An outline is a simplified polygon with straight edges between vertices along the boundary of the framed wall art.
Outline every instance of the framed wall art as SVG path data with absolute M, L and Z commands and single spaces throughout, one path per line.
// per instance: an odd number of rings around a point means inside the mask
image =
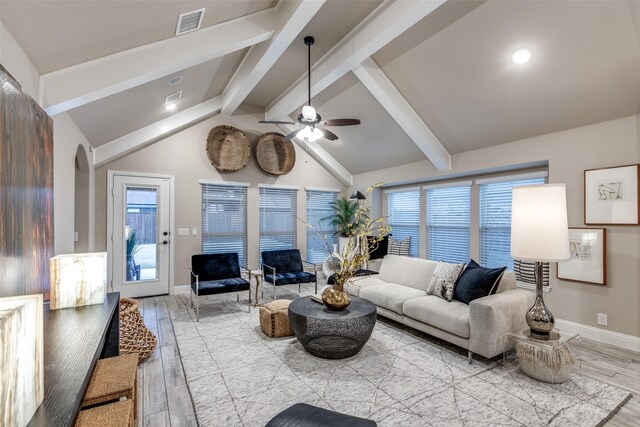
M 606 228 L 599 228 L 569 227 L 569 241 L 571 257 L 569 261 L 557 263 L 557 275 L 558 279 L 593 284 L 606 285 Z
M 638 196 L 639 186 L 639 164 L 599 169 L 585 170 L 584 175 L 584 204 L 585 225 L 640 225 L 640 220 L 639 216 L 640 200 Z

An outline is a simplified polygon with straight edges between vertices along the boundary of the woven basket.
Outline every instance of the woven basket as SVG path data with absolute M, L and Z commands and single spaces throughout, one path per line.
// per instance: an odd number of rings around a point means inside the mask
M 140 315 L 138 301 L 123 296 L 120 300 L 120 350 L 121 354 L 131 354 L 138 353 L 138 363 L 143 361 L 149 357 L 157 347 L 157 339 L 144 323 L 142 316 Z

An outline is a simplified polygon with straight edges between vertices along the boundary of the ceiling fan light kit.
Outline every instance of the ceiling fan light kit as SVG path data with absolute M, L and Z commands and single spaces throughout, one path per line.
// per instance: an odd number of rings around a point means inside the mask
M 308 104 L 302 107 L 302 111 L 297 118 L 297 123 L 289 120 L 274 120 L 260 121 L 258 123 L 290 125 L 301 125 L 302 129 L 291 132 L 283 138 L 286 142 L 295 136 L 308 142 L 314 142 L 321 138 L 327 139 L 331 141 L 335 141 L 339 139 L 336 134 L 326 129 L 318 128 L 317 125 L 326 126 L 343 126 L 360 125 L 360 119 L 337 119 L 322 121 L 321 117 L 317 112 L 315 108 L 311 106 L 311 64 L 310 53 L 311 47 L 314 43 L 314 38 L 311 36 L 306 36 L 303 41 L 308 48 Z

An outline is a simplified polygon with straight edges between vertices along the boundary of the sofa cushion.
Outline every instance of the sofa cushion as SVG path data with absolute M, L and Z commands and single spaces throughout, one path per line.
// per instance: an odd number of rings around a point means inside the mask
M 292 284 L 315 282 L 316 277 L 313 273 L 303 272 L 299 272 L 295 273 L 279 273 L 275 275 L 275 285 L 278 286 Z M 272 284 L 274 279 L 274 274 L 268 274 L 264 276 L 265 278 L 265 282 Z
M 267 274 L 273 274 L 273 269 L 268 267 L 274 267 L 277 273 L 295 273 L 304 271 L 300 251 L 297 249 L 289 249 L 285 250 L 262 251 L 262 255 L 263 273 L 266 277 Z
M 411 247 L 411 236 L 401 240 L 395 240 L 392 235 L 389 240 L 387 253 L 390 254 L 404 256 L 409 256 Z
M 393 255 L 387 255 L 384 258 L 380 268 L 379 278 L 386 282 L 393 283 L 421 290 L 425 292 L 435 269 L 438 263 L 436 261 Z
M 390 310 L 402 315 L 403 313 L 403 304 L 408 300 L 426 295 L 426 292 L 406 286 L 390 283 L 383 284 L 373 285 L 360 289 L 359 296 L 361 298 L 367 299 L 376 305 Z
M 496 293 L 501 293 L 508 290 L 516 289 L 516 277 L 514 271 L 505 271 L 500 279 Z
M 192 289 L 200 295 L 210 295 L 231 292 L 236 292 L 250 289 L 250 283 L 246 280 L 242 278 L 230 278 L 228 279 L 206 281 L 199 281 L 199 290 L 196 289 L 196 283 L 192 284 Z
M 450 302 L 435 296 L 429 295 L 427 296 L 410 299 L 405 302 L 403 306 L 404 315 L 413 319 L 432 326 L 463 338 L 469 338 L 470 334 L 469 311 L 469 306 L 456 300 Z
M 427 294 L 436 296 L 444 299 L 449 302 L 452 301 L 454 292 L 454 287 L 464 267 L 464 264 L 452 264 L 444 262 L 439 262 L 435 269 L 432 277 L 427 289 Z
M 459 301 L 468 304 L 475 299 L 487 296 L 497 292 L 499 281 L 507 267 L 495 268 L 484 268 L 471 259 L 455 286 L 454 293 L 454 298 Z
M 344 287 L 346 292 L 348 292 L 350 295 L 359 296 L 360 290 L 366 287 L 374 285 L 386 284 L 387 283 L 379 279 L 378 275 L 371 275 L 373 276 L 355 277 L 351 279 L 346 282 Z

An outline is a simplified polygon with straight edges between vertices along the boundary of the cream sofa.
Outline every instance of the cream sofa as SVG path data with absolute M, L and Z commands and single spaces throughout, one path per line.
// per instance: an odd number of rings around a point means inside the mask
M 511 344 L 502 338 L 507 331 L 526 328 L 525 313 L 533 303 L 534 296 L 531 292 L 516 288 L 514 272 L 505 272 L 501 279 L 496 294 L 474 300 L 468 305 L 455 300 L 450 302 L 438 297 L 425 293 L 438 262 L 395 255 L 386 255 L 382 261 L 378 275 L 352 278 L 345 286 L 348 293 L 372 301 L 377 307 L 379 314 L 469 350 L 469 361 L 474 353 L 490 359 L 511 348 Z

